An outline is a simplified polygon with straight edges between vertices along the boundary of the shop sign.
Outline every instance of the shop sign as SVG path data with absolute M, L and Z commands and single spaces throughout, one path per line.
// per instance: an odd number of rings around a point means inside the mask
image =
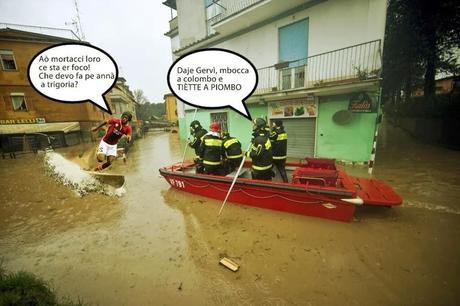
M 39 124 L 46 123 L 46 122 L 45 118 L 31 118 L 27 119 L 0 119 L 0 125 L 19 124 Z
M 269 116 L 272 118 L 300 118 L 317 117 L 317 102 L 313 99 L 292 99 L 290 100 L 271 102 L 268 104 L 269 110 Z
M 353 94 L 350 98 L 348 110 L 352 112 L 362 112 L 366 113 L 375 112 L 375 107 L 371 97 L 366 93 L 362 92 L 362 93 Z

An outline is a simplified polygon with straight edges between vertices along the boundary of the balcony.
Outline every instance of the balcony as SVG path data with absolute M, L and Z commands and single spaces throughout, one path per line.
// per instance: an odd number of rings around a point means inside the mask
M 177 16 L 173 18 L 169 21 L 169 31 L 164 34 L 165 35 L 171 37 L 172 37 L 178 34 L 178 18 Z
M 258 86 L 253 95 L 275 93 L 281 91 L 316 88 L 327 86 L 350 83 L 374 79 L 375 80 L 379 79 L 381 67 L 381 39 L 372 41 L 336 50 L 293 61 L 279 63 L 275 65 L 258 69 Z
M 212 27 L 212 30 L 224 35 L 245 29 L 249 27 L 263 22 L 273 17 L 296 12 L 314 5 L 323 0 L 285 0 L 281 1 L 277 0 L 217 0 L 206 8 L 208 28 Z

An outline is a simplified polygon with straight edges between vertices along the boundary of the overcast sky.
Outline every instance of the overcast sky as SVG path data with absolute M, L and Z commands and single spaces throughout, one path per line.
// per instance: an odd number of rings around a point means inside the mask
M 163 0 L 78 0 L 81 22 L 86 41 L 105 50 L 115 59 L 120 70 L 120 76 L 125 77 L 131 90 L 142 89 L 151 102 L 162 102 L 164 93 L 169 92 L 166 80 L 166 74 L 171 63 L 170 39 L 162 34 L 169 30 L 170 9 L 162 4 Z M 0 23 L 11 23 L 72 29 L 70 24 L 66 27 L 66 23 L 71 23 L 76 16 L 76 12 L 73 0 L 0 0 Z

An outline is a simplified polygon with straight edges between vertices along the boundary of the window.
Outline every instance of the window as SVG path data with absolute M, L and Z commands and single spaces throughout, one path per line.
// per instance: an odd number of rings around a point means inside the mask
M 27 111 L 27 107 L 25 98 L 23 93 L 11 93 L 11 99 L 14 111 Z
M 289 89 L 303 87 L 305 86 L 305 75 L 308 53 L 308 19 L 305 19 L 280 28 L 279 29 L 279 63 L 285 63 L 286 66 L 280 71 L 280 85 L 281 89 Z
M 221 131 L 224 132 L 229 132 L 228 127 L 227 112 L 220 112 L 218 113 L 211 113 L 210 116 L 211 116 L 210 121 L 213 122 L 219 122 L 221 126 Z
M 13 53 L 11 50 L 0 50 L 0 57 L 1 65 L 3 70 L 17 70 L 15 61 Z

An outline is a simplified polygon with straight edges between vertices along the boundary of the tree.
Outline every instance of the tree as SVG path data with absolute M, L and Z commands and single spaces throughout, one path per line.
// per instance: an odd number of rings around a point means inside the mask
M 454 0 L 443 0 L 439 1 L 429 0 L 390 0 L 387 12 L 387 21 L 383 59 L 383 90 L 386 97 L 391 96 L 393 102 L 400 97 L 401 90 L 403 90 L 406 102 L 410 97 L 411 89 L 414 84 L 418 84 L 423 80 L 425 96 L 428 100 L 433 100 L 435 93 L 435 77 L 437 72 L 446 71 L 455 74 L 459 72 L 458 53 L 458 47 L 460 43 L 460 1 Z
M 137 107 L 137 117 L 140 119 L 145 121 L 145 120 L 149 121 L 154 119 L 154 117 L 161 118 L 164 116 L 165 112 L 165 104 L 163 103 L 152 103 L 149 102 L 142 104 Z
M 135 101 L 139 104 L 141 104 L 141 105 L 146 103 L 150 103 L 150 102 L 141 89 L 137 89 L 133 91 Z

